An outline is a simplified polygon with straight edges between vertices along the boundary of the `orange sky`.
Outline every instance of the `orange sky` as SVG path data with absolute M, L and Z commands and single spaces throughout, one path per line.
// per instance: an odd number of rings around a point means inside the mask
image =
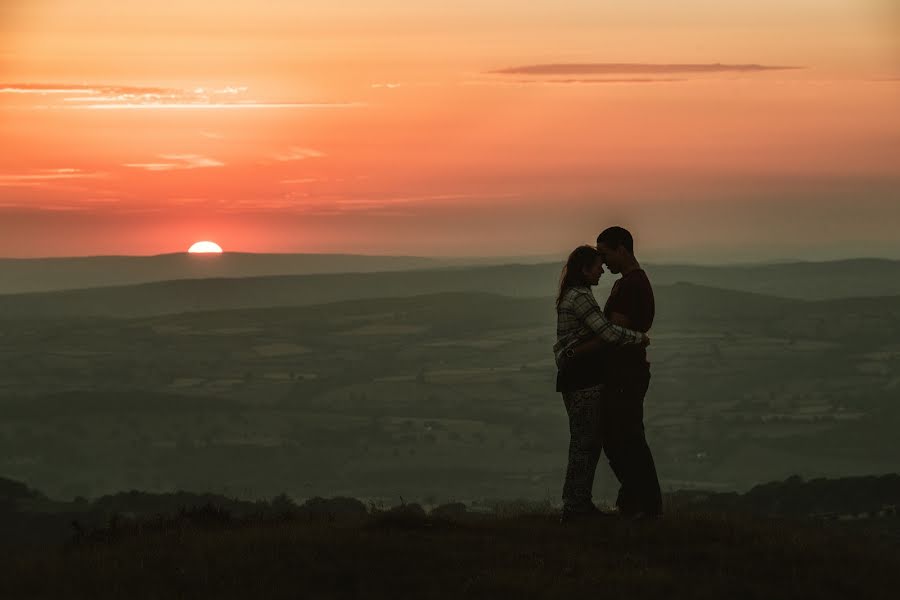
M 900 210 L 900 10 L 892 0 L 763 0 L 605 3 L 588 0 L 513 2 L 463 0 L 452 4 L 422 0 L 266 1 L 185 0 L 171 6 L 124 0 L 13 0 L 0 4 L 0 136 L 7 151 L 0 155 L 0 256 L 143 254 L 182 251 L 198 239 L 214 239 L 226 249 L 259 252 L 342 252 L 464 255 L 552 253 L 589 240 L 606 224 L 626 224 L 654 260 L 698 260 L 900 254 L 895 232 Z

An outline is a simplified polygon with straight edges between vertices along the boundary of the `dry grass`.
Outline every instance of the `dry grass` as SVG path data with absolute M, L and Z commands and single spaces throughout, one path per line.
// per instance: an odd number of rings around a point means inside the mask
M 630 522 L 607 518 L 564 527 L 538 507 L 538 514 L 517 514 L 507 505 L 504 517 L 471 514 L 449 519 L 430 518 L 417 510 L 340 518 L 293 516 L 263 520 L 236 520 L 220 513 L 197 513 L 194 517 L 118 525 L 68 548 L 14 556 L 0 564 L 0 598 L 391 598 L 565 598 L 590 596 L 607 599 L 804 598 L 894 598 L 900 584 L 900 559 L 867 536 L 819 523 L 764 520 L 738 516 L 679 513 L 654 522 Z

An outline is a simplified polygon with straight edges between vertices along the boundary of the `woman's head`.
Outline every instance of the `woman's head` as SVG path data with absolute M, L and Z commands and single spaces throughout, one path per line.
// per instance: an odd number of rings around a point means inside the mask
M 566 263 L 562 270 L 557 304 L 561 301 L 563 295 L 570 287 L 597 285 L 600 277 L 603 273 L 602 262 L 602 256 L 594 247 L 587 245 L 578 247 L 570 253 Z

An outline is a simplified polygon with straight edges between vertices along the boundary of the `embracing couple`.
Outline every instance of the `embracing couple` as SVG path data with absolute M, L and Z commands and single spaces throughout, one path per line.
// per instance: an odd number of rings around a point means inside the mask
M 563 493 L 562 522 L 584 517 L 607 515 L 592 503 L 592 489 L 596 468 L 603 450 L 620 485 L 616 503 L 619 515 L 629 518 L 658 517 L 662 512 L 661 493 L 653 458 L 645 437 L 643 421 L 643 403 L 650 379 L 649 363 L 646 358 L 647 334 L 653 322 L 655 307 L 651 284 L 635 257 L 632 236 L 624 227 L 609 227 L 598 236 L 596 247 L 586 245 L 577 248 L 570 254 L 562 272 L 557 300 L 557 341 L 553 349 L 558 369 L 557 390 L 562 394 L 569 421 L 570 437 L 567 468 Z M 619 275 L 602 310 L 590 289 L 599 283 L 604 263 L 611 273 Z

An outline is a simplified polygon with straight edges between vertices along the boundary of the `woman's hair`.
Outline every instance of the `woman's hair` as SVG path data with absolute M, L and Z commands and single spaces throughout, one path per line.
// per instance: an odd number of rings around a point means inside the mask
M 559 291 L 556 301 L 557 307 L 565 293 L 569 288 L 580 286 L 585 284 L 583 270 L 592 267 L 601 254 L 593 247 L 588 245 L 582 245 L 573 250 L 570 254 L 565 265 L 562 270 L 560 278 Z

